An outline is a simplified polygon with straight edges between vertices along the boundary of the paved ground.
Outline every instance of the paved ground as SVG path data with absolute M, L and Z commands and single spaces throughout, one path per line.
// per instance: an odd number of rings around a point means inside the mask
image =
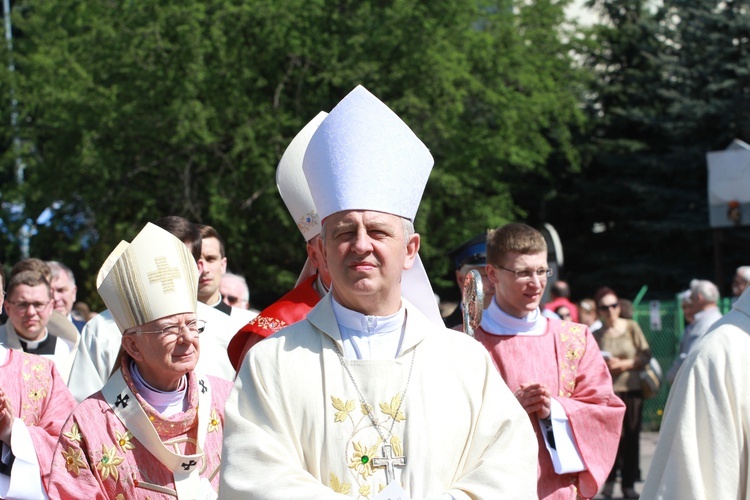
M 651 462 L 658 438 L 658 432 L 642 432 L 640 442 L 640 452 L 641 456 L 640 461 L 640 466 L 642 478 L 645 481 Z M 613 499 L 623 499 L 619 481 L 619 479 L 615 486 Z M 639 493 L 642 489 L 642 482 L 636 483 L 635 488 Z M 605 498 L 600 494 L 594 498 L 599 499 Z

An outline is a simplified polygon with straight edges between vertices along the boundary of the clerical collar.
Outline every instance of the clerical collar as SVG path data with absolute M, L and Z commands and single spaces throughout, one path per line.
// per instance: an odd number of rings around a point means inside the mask
M 139 372 L 135 362 L 132 360 L 129 367 L 132 380 L 139 394 L 157 411 L 165 417 L 167 417 L 185 411 L 189 402 L 187 396 L 187 376 L 182 376 L 177 390 L 168 392 L 158 390 L 147 383 L 142 377 Z
M 322 297 L 328 293 L 329 289 L 330 288 L 326 287 L 321 278 L 320 274 L 319 273 L 313 285 L 320 296 Z
M 486 332 L 495 335 L 504 335 L 541 336 L 546 332 L 547 320 L 540 312 L 539 307 L 522 318 L 517 318 L 506 313 L 498 306 L 496 301 L 493 297 L 492 304 L 484 311 L 481 322 L 481 328 Z
M 49 335 L 47 328 L 46 330 L 45 328 L 44 337 L 36 341 L 32 341 L 25 339 L 18 334 L 18 338 L 21 343 L 24 352 L 27 352 L 39 355 L 45 355 L 43 354 L 53 355 L 55 351 L 57 337 Z
M 402 305 L 395 314 L 384 316 L 378 316 L 366 315 L 346 308 L 340 304 L 332 296 L 332 306 L 339 328 L 344 346 L 344 356 L 349 359 L 394 359 L 399 353 L 403 336 L 402 333 L 405 323 L 406 312 Z
M 220 293 L 218 303 L 214 304 L 212 307 L 213 307 L 219 311 L 227 315 L 231 315 L 232 311 L 232 306 L 231 306 L 227 304 L 223 301 L 223 298 Z
M 4 366 L 8 359 L 9 351 L 5 346 L 0 345 L 0 366 Z

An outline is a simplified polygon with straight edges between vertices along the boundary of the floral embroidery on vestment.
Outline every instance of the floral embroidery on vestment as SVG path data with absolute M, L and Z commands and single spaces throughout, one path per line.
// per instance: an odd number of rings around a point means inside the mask
M 286 326 L 286 322 L 282 320 L 265 316 L 259 315 L 250 321 L 250 324 L 257 326 L 262 329 L 272 331 L 270 332 L 275 332 Z
M 130 431 L 126 431 L 123 435 L 119 431 L 115 431 L 115 433 L 118 444 L 123 451 L 131 450 L 135 449 L 135 444 L 130 441 L 134 436 Z
M 45 364 L 38 362 L 38 358 L 33 355 L 24 354 L 21 372 L 26 389 L 27 398 L 22 405 L 22 410 L 21 420 L 28 426 L 34 426 L 38 425 L 44 400 L 48 396 L 52 381 L 50 371 Z
M 338 477 L 332 472 L 330 475 L 329 487 L 335 492 L 343 494 L 348 494 L 351 489 L 351 485 L 348 483 L 342 483 Z
M 79 475 L 81 466 L 85 468 L 87 466 L 83 458 L 83 454 L 80 449 L 69 446 L 68 447 L 67 451 L 62 451 L 62 454 L 66 462 L 66 466 L 67 470 L 77 476 Z
M 571 397 L 575 389 L 578 366 L 585 352 L 586 342 L 585 328 L 580 324 L 563 321 L 561 324 L 560 340 L 562 349 L 564 354 L 560 360 L 560 385 L 559 396 L 564 397 Z
M 70 431 L 66 433 L 63 433 L 63 435 L 72 441 L 77 442 L 81 442 L 82 437 L 79 431 L 78 423 L 74 423 L 72 426 Z
M 334 410 L 333 417 L 335 423 L 343 425 L 350 424 L 352 428 L 350 437 L 346 445 L 345 457 L 355 486 L 360 497 L 369 498 L 374 494 L 374 488 L 380 491 L 387 486 L 383 483 L 372 484 L 372 479 L 376 472 L 372 465 L 372 459 L 380 457 L 383 440 L 373 426 L 370 415 L 375 419 L 375 424 L 382 434 L 390 443 L 396 456 L 403 455 L 402 441 L 398 436 L 391 434 L 391 424 L 405 421 L 406 417 L 401 408 L 401 392 L 386 402 L 381 402 L 377 405 L 380 411 L 377 416 L 372 406 L 365 403 L 359 403 L 360 413 L 353 413 L 357 405 L 356 400 L 342 399 L 331 395 L 331 403 Z M 342 482 L 336 474 L 331 473 L 330 488 L 340 493 L 350 493 L 352 484 Z
M 100 472 L 102 480 L 106 480 L 111 475 L 115 481 L 119 479 L 119 472 L 117 466 L 121 464 L 124 460 L 124 458 L 117 455 L 115 445 L 108 449 L 102 443 L 102 456 L 96 466 L 96 469 Z
M 219 416 L 216 410 L 217 409 L 212 409 L 212 410 L 209 421 L 208 432 L 214 432 L 218 430 L 221 423 Z

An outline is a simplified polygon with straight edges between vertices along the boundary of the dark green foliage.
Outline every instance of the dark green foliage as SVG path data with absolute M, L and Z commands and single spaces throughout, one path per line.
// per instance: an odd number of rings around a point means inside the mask
M 60 206 L 49 225 L 41 225 L 31 241 L 31 255 L 64 260 L 79 274 L 81 296 L 95 302 L 94 275 L 109 251 L 122 239 L 130 239 L 145 222 L 172 213 L 215 226 L 226 239 L 231 270 L 248 276 L 257 306 L 266 305 L 292 286 L 304 260 L 304 244 L 275 190 L 275 164 L 294 134 L 320 110 L 328 110 L 360 82 L 399 113 L 432 150 L 436 164 L 415 224 L 423 236 L 423 257 L 438 291 L 453 291 L 445 251 L 476 232 L 523 215 L 510 186 L 532 174 L 544 177 L 552 153 L 566 171 L 577 159 L 570 130 L 582 122 L 577 105 L 580 79 L 555 31 L 562 19 L 562 6 L 549 1 L 521 7 L 515 15 L 509 2 L 441 1 L 219 0 L 178 2 L 23 0 L 14 4 L 16 73 L 0 71 L 4 95 L 12 88 L 19 99 L 21 155 L 27 167 L 23 187 L 14 182 L 13 132 L 5 119 L 0 127 L 2 201 L 25 200 L 25 217 L 34 219 L 54 202 Z M 2 259 L 13 262 L 20 254 L 11 236 L 19 228 L 4 213 Z M 9 116 L 9 100 L 0 101 L 3 116 Z

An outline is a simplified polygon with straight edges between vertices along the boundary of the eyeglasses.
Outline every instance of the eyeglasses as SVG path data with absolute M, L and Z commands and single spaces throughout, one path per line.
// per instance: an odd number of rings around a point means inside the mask
M 183 325 L 177 324 L 169 325 L 160 330 L 140 330 L 139 328 L 135 328 L 125 333 L 145 333 L 160 334 L 164 337 L 175 337 L 179 336 L 183 328 L 187 328 L 192 334 L 199 334 L 203 332 L 205 328 L 206 322 L 205 320 L 195 319 Z
M 8 300 L 6 302 L 11 305 L 15 308 L 20 312 L 25 312 L 31 306 L 37 313 L 44 310 L 52 301 L 42 302 L 15 302 Z
M 619 302 L 614 302 L 616 303 L 608 304 L 602 304 L 597 307 L 601 311 L 607 311 L 611 309 L 615 309 L 615 308 L 619 307 Z
M 233 305 L 241 301 L 245 301 L 242 298 L 231 295 L 227 295 L 226 297 L 227 301 L 230 305 Z
M 532 280 L 534 276 L 538 277 L 540 281 L 545 280 L 553 275 L 553 271 L 549 268 L 542 268 L 534 270 L 532 269 L 528 269 L 514 270 L 506 268 L 502 266 L 492 264 L 493 266 L 498 268 L 515 274 L 516 280 L 524 282 L 528 282 Z

